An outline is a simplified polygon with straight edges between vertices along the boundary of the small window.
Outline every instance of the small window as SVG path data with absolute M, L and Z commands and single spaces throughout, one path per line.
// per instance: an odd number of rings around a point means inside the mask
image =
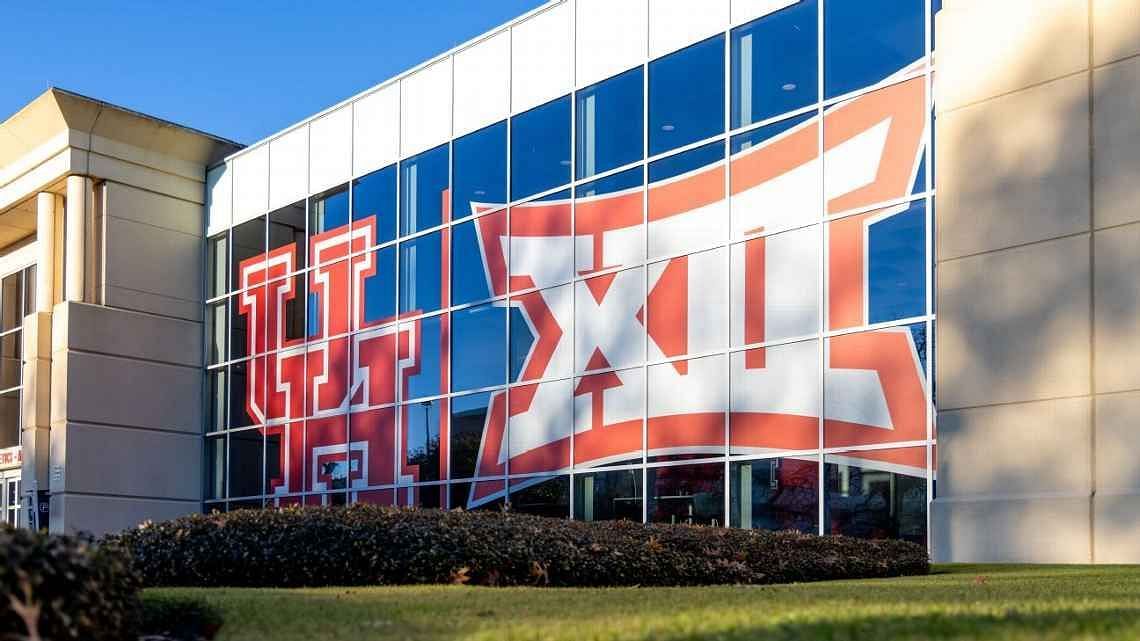
M 453 147 L 453 219 L 465 218 L 492 209 L 501 208 L 506 202 L 507 180 L 507 122 L 500 122 L 455 140 Z
M 877 83 L 923 58 L 925 45 L 925 2 L 921 0 L 828 0 L 825 5 L 824 16 L 825 94 L 827 98 L 837 97 Z
M 430 312 L 439 309 L 443 303 L 441 299 L 441 232 L 435 232 L 400 244 L 400 302 L 399 309 L 402 314 Z
M 376 237 L 371 243 L 380 244 L 394 240 L 396 233 L 397 206 L 396 165 L 392 165 L 358 179 L 353 183 L 352 194 L 352 221 L 362 221 L 371 217 L 375 217 Z
M 734 30 L 732 34 L 732 127 L 737 128 L 815 103 L 818 96 L 818 13 L 816 0 L 804 0 Z
M 643 70 L 639 67 L 577 92 L 576 127 L 576 177 L 580 179 L 640 160 L 643 156 Z
M 724 57 L 725 53 L 724 36 L 717 36 L 652 62 L 649 66 L 649 152 L 654 155 L 722 133 L 725 125 Z
M 400 231 L 402 236 L 439 226 L 443 221 L 444 201 L 447 196 L 449 167 L 449 146 L 445 144 L 401 162 L 400 170 L 401 174 Z
M 511 199 L 515 200 L 548 190 L 570 182 L 571 172 L 571 138 L 570 97 L 565 96 L 512 118 L 511 161 Z

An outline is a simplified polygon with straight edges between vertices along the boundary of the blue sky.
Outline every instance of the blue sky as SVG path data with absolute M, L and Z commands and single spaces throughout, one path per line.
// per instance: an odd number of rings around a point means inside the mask
M 5 119 L 52 84 L 248 144 L 254 142 L 540 5 L 545 0 L 361 0 L 354 2 L 284 0 L 276 2 L 203 0 L 166 2 L 113 0 L 97 4 L 58 0 L 50 2 L 5 2 L 0 27 L 0 59 L 5 62 L 5 76 L 0 85 L 0 120 Z

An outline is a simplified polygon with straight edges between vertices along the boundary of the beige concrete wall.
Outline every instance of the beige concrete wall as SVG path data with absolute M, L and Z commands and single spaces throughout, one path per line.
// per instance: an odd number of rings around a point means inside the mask
M 937 561 L 1140 562 L 1140 298 L 1140 12 L 1140 0 L 947 0 L 937 19 L 936 139 L 937 167 L 937 378 L 939 481 L 932 514 L 932 546 Z

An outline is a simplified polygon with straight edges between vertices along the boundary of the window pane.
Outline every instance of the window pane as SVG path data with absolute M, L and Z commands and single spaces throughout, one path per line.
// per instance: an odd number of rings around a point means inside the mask
M 313 504 L 338 504 L 344 500 L 344 492 L 352 475 L 351 464 L 346 446 L 348 437 L 348 417 L 343 415 L 305 421 L 304 440 L 311 459 L 306 466 L 309 471 L 302 489 L 308 492 L 321 493 L 334 492 L 332 496 L 319 496 L 317 501 L 306 503 Z
M 575 283 L 574 335 L 575 371 L 583 371 L 623 367 L 643 362 L 645 357 L 645 328 L 638 317 L 645 302 L 645 273 L 643 267 L 599 276 Z
M 507 178 L 507 123 L 503 121 L 455 140 L 453 144 L 454 159 L 453 164 L 453 218 L 458 219 L 503 206 L 506 202 Z
M 353 183 L 352 202 L 352 221 L 362 221 L 374 216 L 376 227 L 376 237 L 373 242 L 380 244 L 394 239 L 396 234 L 397 204 L 396 165 L 392 165 L 358 179 Z
M 487 299 L 505 291 L 505 268 L 505 256 L 502 252 L 502 243 L 497 241 L 505 233 L 507 218 L 506 210 L 501 210 L 455 226 L 451 229 L 452 282 L 451 293 L 451 304 L 458 305 Z
M 450 484 L 449 508 L 454 509 L 459 508 L 467 510 L 481 509 L 499 511 L 503 509 L 506 486 L 506 480 L 493 480 L 468 483 Z
M 563 340 L 564 330 L 571 323 L 572 298 L 573 286 L 566 285 L 558 287 L 514 296 L 509 307 L 511 316 L 510 325 L 511 381 L 523 381 L 565 377 L 571 374 L 571 356 L 567 350 L 561 349 L 550 350 L 549 346 Z
M 912 448 L 838 453 L 825 455 L 825 485 L 827 501 L 824 533 L 873 539 L 894 538 L 925 545 L 927 515 L 926 448 Z
M 635 368 L 580 377 L 576 379 L 573 392 L 574 410 L 574 465 L 579 468 L 640 463 L 642 459 L 642 434 L 645 411 L 645 376 L 643 368 Z
M 574 518 L 578 520 L 591 521 L 623 519 L 642 522 L 642 470 L 623 470 L 617 471 L 575 475 Z
M 408 333 L 412 353 L 410 357 L 415 364 L 408 369 L 414 372 L 418 364 L 418 372 L 406 375 L 406 392 L 403 398 L 410 399 L 435 396 L 442 393 L 440 358 L 441 346 L 441 316 L 435 316 L 400 324 L 400 333 Z
M 359 302 L 362 316 L 359 320 L 357 327 L 367 327 L 389 322 L 396 317 L 396 247 L 390 246 L 372 252 L 370 256 L 371 266 L 374 271 L 369 275 L 367 269 L 364 273 L 363 291 L 359 293 Z
M 827 98 L 839 96 L 873 84 L 899 71 L 923 57 L 925 44 L 925 2 L 921 0 L 828 0 L 825 5 L 824 18 L 825 36 L 825 94 Z
M 731 357 L 730 385 L 730 453 L 734 455 L 760 455 L 776 450 L 814 450 L 819 448 L 819 418 L 821 405 L 819 340 L 813 340 L 733 353 Z
M 732 127 L 737 128 L 806 106 L 816 101 L 818 94 L 818 53 L 817 0 L 802 0 L 732 31 Z
M 310 199 L 310 210 L 309 235 L 314 236 L 342 228 L 349 223 L 349 195 L 346 187 L 339 187 L 335 189 Z
M 232 227 L 232 267 L 231 290 L 236 290 L 243 287 L 241 275 L 241 265 L 242 261 L 263 255 L 266 247 L 266 216 L 261 216 Z
M 396 451 L 396 421 L 397 409 L 393 406 L 352 413 L 349 418 L 351 453 L 350 465 L 351 477 L 350 489 L 388 485 L 395 483 L 395 470 L 399 458 Z M 376 405 L 376 399 L 369 398 L 369 402 Z M 386 502 L 391 505 L 392 499 L 387 498 Z M 381 399 L 387 402 L 391 399 Z
M 451 398 L 450 444 L 450 478 L 455 479 L 472 478 L 477 476 L 479 455 L 492 409 L 493 393 L 479 393 Z M 498 417 L 498 435 L 502 435 L 502 415 Z M 501 391 L 497 396 L 502 396 Z
M 401 177 L 400 194 L 400 235 L 410 234 L 440 225 L 444 221 L 443 212 L 447 196 L 449 167 L 449 146 L 445 144 L 403 161 L 400 166 Z
M 926 221 L 925 200 L 840 219 L 829 224 L 829 276 L 828 295 L 830 328 L 838 329 L 924 315 L 926 308 Z
M 570 511 L 570 476 L 565 476 L 545 477 L 522 479 L 511 479 L 510 484 L 510 499 L 512 512 L 555 518 L 568 518 Z
M 243 361 L 230 365 L 228 381 L 229 387 L 228 397 L 229 401 L 229 424 L 231 428 L 251 426 L 257 423 L 255 416 L 250 412 L 250 400 L 257 400 L 259 405 L 264 405 L 263 399 L 251 399 L 251 387 L 250 383 L 251 369 L 251 361 Z M 264 375 L 264 359 L 259 359 L 255 374 L 260 377 Z M 264 385 L 257 385 L 254 389 L 263 389 Z
M 633 162 L 643 157 L 643 69 L 639 67 L 577 92 L 576 158 L 577 162 L 576 177 L 580 179 Z
M 403 476 L 411 476 L 413 482 L 423 482 L 439 480 L 441 467 L 440 436 L 439 428 L 441 405 L 439 399 L 408 404 L 401 407 L 404 413 L 405 455 Z M 420 488 L 424 493 L 435 493 L 439 491 L 435 488 Z M 433 506 L 428 503 L 423 506 Z
M 652 156 L 723 132 L 725 123 L 724 68 L 724 36 L 717 36 L 649 63 L 649 151 Z
M 20 390 L 13 390 L 0 395 L 0 448 L 14 447 L 20 445 L 21 420 L 20 411 Z
M 211 298 L 222 295 L 228 291 L 227 284 L 228 268 L 227 264 L 228 258 L 228 234 L 222 234 L 209 240 L 207 297 Z
M 226 341 L 229 332 L 227 325 L 229 316 L 226 299 L 216 304 L 208 305 L 206 320 L 207 346 L 207 364 L 215 364 L 227 360 Z
M 281 338 L 280 348 L 302 340 L 306 337 L 306 313 L 308 305 L 308 298 L 306 292 L 306 274 L 302 273 L 289 278 L 268 283 L 269 300 L 274 301 L 283 300 L 280 319 L 278 318 L 277 305 L 271 305 L 268 312 L 268 321 L 272 336 Z M 277 345 L 269 345 L 270 350 Z
M 0 282 L 0 321 L 0 331 L 6 331 L 14 329 L 20 326 L 22 319 L 22 311 L 23 307 L 21 297 L 22 293 L 21 272 L 17 272 L 4 277 Z
M 566 96 L 513 117 L 511 121 L 511 200 L 517 200 L 570 182 L 571 172 L 571 136 L 570 97 Z
M 577 242 L 576 269 L 580 276 L 592 272 L 641 263 L 644 258 L 644 169 L 638 167 L 580 185 L 575 190 L 575 234 Z
M 221 431 L 226 429 L 226 391 L 227 369 L 210 370 L 207 376 L 207 431 Z
M 300 202 L 273 212 L 269 214 L 268 231 L 268 247 L 270 251 L 295 243 L 294 251 L 295 259 L 294 270 L 303 270 L 306 264 L 307 245 L 306 238 L 306 223 L 305 202 Z
M 439 309 L 444 302 L 441 298 L 441 242 L 442 236 L 439 231 L 400 243 L 400 304 L 399 308 L 401 313 L 428 312 Z
M 255 496 L 262 494 L 262 486 L 264 451 L 263 436 L 259 428 L 231 433 L 229 437 L 230 456 L 229 461 L 229 495 L 234 497 Z
M 723 456 L 725 452 L 725 410 L 728 400 L 728 377 L 725 356 L 718 355 L 703 358 L 653 365 L 648 368 L 649 383 L 648 394 L 649 419 L 647 426 L 648 457 L 650 461 L 666 461 Z
M 774 458 L 731 463 L 730 472 L 730 510 L 732 527 L 777 531 L 796 530 L 807 533 L 817 533 L 818 524 L 818 461 L 811 458 Z
M 506 384 L 506 317 L 504 307 L 500 304 L 486 304 L 451 313 L 452 348 L 452 392 Z
M 729 208 L 725 195 L 725 144 L 719 141 L 653 162 L 649 166 L 648 218 L 649 222 L 649 255 L 654 257 L 679 253 L 724 242 L 727 237 Z
M 821 242 L 819 226 L 813 226 L 746 241 L 731 246 L 731 320 L 733 345 L 753 344 L 818 334 L 819 328 L 820 246 Z
M 724 526 L 724 463 L 704 464 L 651 468 L 647 470 L 647 481 L 649 489 L 648 521 L 660 523 L 680 523 L 719 526 Z
M 570 467 L 570 447 L 574 396 L 572 380 L 564 379 L 540 384 L 518 386 L 510 389 L 512 412 L 508 423 L 509 449 L 510 456 L 509 471 L 511 475 L 560 472 Z
M 510 247 L 509 258 L 511 274 L 516 277 L 509 283 L 512 290 L 549 287 L 570 281 L 574 275 L 574 240 L 572 234 L 572 211 L 569 189 L 537 200 L 514 206 L 510 211 Z M 485 243 L 483 247 L 488 253 L 488 261 L 492 257 L 506 269 L 507 254 L 498 250 L 502 241 Z
M 226 456 L 226 436 L 206 439 L 206 489 L 204 498 L 211 499 L 225 498 L 226 491 L 225 482 Z
M 761 127 L 731 138 L 731 167 L 730 185 L 733 238 L 739 238 L 805 224 L 820 219 L 822 212 L 822 169 L 819 162 L 819 137 L 818 120 L 815 114 L 805 114 Z
M 23 270 L 24 307 L 22 316 L 26 316 L 36 311 L 36 297 L 37 265 L 31 265 Z
M 729 249 L 722 248 L 688 255 L 649 265 L 649 293 L 647 302 L 646 319 L 649 337 L 650 361 L 722 349 L 727 345 L 728 323 L 728 282 L 725 256 Z
M 230 360 L 248 357 L 256 351 L 256 346 L 260 344 L 264 352 L 265 319 L 256 319 L 259 325 L 254 332 L 250 331 L 248 314 L 249 310 L 244 304 L 256 307 L 256 299 L 264 297 L 264 285 L 259 285 L 257 289 L 253 289 L 231 297 L 229 309 L 229 326 L 230 338 L 229 342 Z

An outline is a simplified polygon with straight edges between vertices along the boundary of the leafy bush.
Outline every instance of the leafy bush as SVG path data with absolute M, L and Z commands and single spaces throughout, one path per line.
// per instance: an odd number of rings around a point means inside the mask
M 0 553 L 4 558 L 0 568 L 0 638 L 100 641 L 121 641 L 130 637 L 137 629 L 138 593 L 141 583 L 126 553 L 112 543 L 95 545 L 88 539 L 47 534 L 17 529 L 0 525 Z
M 580 522 L 509 513 L 395 509 L 366 505 L 344 507 L 238 511 L 224 514 L 190 516 L 125 532 L 116 539 L 132 552 L 148 586 L 311 586 L 431 583 L 467 583 L 485 585 L 551 585 L 555 586 L 753 584 L 924 574 L 929 570 L 925 548 L 894 540 L 871 541 L 840 537 L 822 537 L 792 532 L 772 532 L 679 525 L 645 525 L 627 522 Z

